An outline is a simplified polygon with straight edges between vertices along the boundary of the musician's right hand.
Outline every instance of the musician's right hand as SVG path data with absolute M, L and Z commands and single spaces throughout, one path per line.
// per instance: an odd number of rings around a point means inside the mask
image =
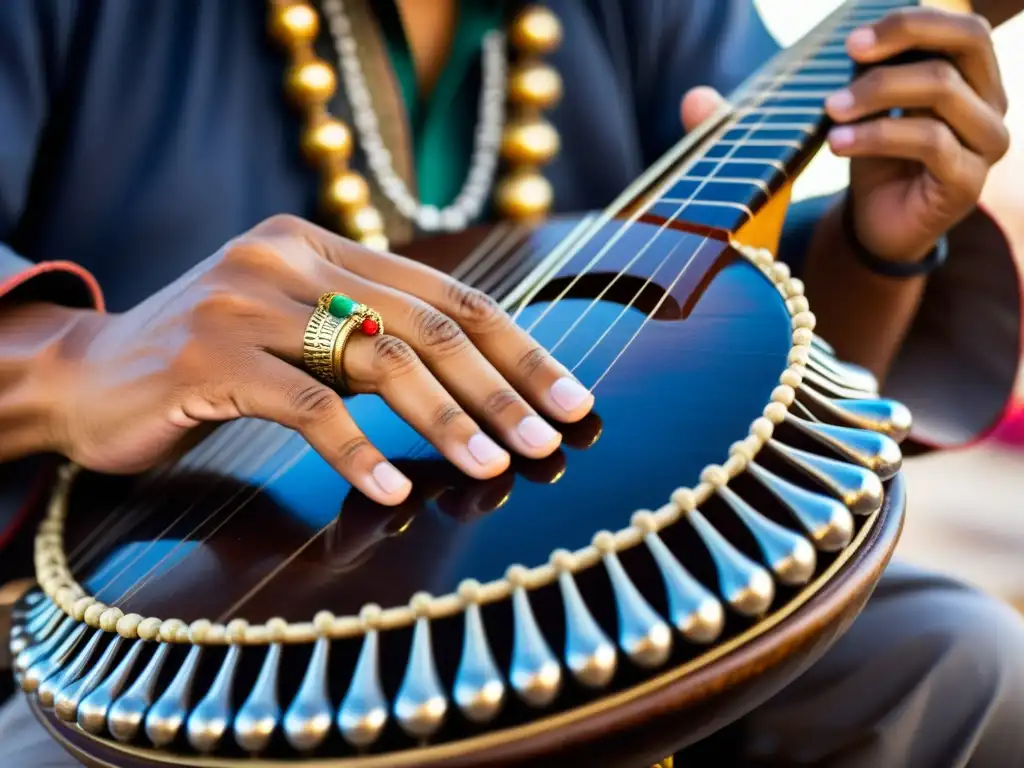
M 474 478 L 494 477 L 509 467 L 510 455 L 480 429 L 483 424 L 509 448 L 534 459 L 553 454 L 562 438 L 544 417 L 563 422 L 579 421 L 591 408 L 594 397 L 487 297 L 420 263 L 368 250 L 294 217 L 274 217 L 231 242 L 175 282 L 126 313 L 106 315 L 65 310 L 68 322 L 34 380 L 45 391 L 36 398 L 47 403 L 47 448 L 58 451 L 86 468 L 109 473 L 144 471 L 173 453 L 199 425 L 244 417 L 272 420 L 297 431 L 341 474 L 373 500 L 392 506 L 408 497 L 411 482 L 370 443 L 348 413 L 339 395 L 303 369 L 303 333 L 320 294 L 337 290 L 381 312 L 386 335 L 354 334 L 344 351 L 345 372 L 352 392 L 376 393 L 458 467 Z M 44 305 L 17 308 L 28 322 Z

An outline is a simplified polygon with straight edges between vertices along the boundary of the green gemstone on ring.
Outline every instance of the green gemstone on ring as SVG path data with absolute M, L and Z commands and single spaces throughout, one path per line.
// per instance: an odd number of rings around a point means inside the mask
M 356 304 L 353 300 L 346 296 L 338 294 L 332 297 L 329 303 L 328 310 L 330 314 L 338 318 L 346 318 L 350 316 L 355 308 Z

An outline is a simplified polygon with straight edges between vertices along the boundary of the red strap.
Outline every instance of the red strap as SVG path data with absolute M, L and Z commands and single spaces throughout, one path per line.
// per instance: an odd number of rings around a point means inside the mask
M 76 276 L 83 282 L 89 293 L 92 305 L 96 310 L 101 312 L 105 311 L 105 304 L 101 288 L 93 275 L 83 267 L 73 262 L 67 261 L 46 261 L 34 265 L 12 275 L 0 283 L 0 298 L 6 295 L 37 277 L 46 274 L 58 272 L 63 272 Z

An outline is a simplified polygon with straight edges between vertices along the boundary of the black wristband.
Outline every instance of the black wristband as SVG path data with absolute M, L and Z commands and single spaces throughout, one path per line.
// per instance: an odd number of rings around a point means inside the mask
M 852 249 L 858 262 L 869 271 L 887 278 L 903 279 L 930 274 L 944 264 L 948 257 L 948 243 L 945 235 L 940 236 L 936 241 L 934 248 L 921 260 L 913 262 L 899 262 L 879 257 L 867 249 L 859 240 L 853 223 L 852 208 L 852 197 L 848 192 L 843 203 L 841 226 L 845 237 Z

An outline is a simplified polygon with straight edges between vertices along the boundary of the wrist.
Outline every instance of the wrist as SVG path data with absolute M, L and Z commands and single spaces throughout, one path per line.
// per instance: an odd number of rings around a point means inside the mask
M 948 246 L 944 235 L 925 245 L 900 249 L 895 252 L 880 252 L 865 245 L 857 230 L 852 193 L 849 189 L 839 205 L 838 215 L 840 231 L 843 242 L 861 268 L 879 277 L 898 280 L 925 276 L 936 270 L 945 263 L 948 253 Z
M 104 319 L 98 312 L 42 303 L 29 303 L 0 310 L 0 432 L 6 436 L 0 448 L 0 462 L 38 453 L 66 452 L 66 426 L 71 397 L 79 380 L 76 369 L 81 350 L 94 333 L 93 326 Z

